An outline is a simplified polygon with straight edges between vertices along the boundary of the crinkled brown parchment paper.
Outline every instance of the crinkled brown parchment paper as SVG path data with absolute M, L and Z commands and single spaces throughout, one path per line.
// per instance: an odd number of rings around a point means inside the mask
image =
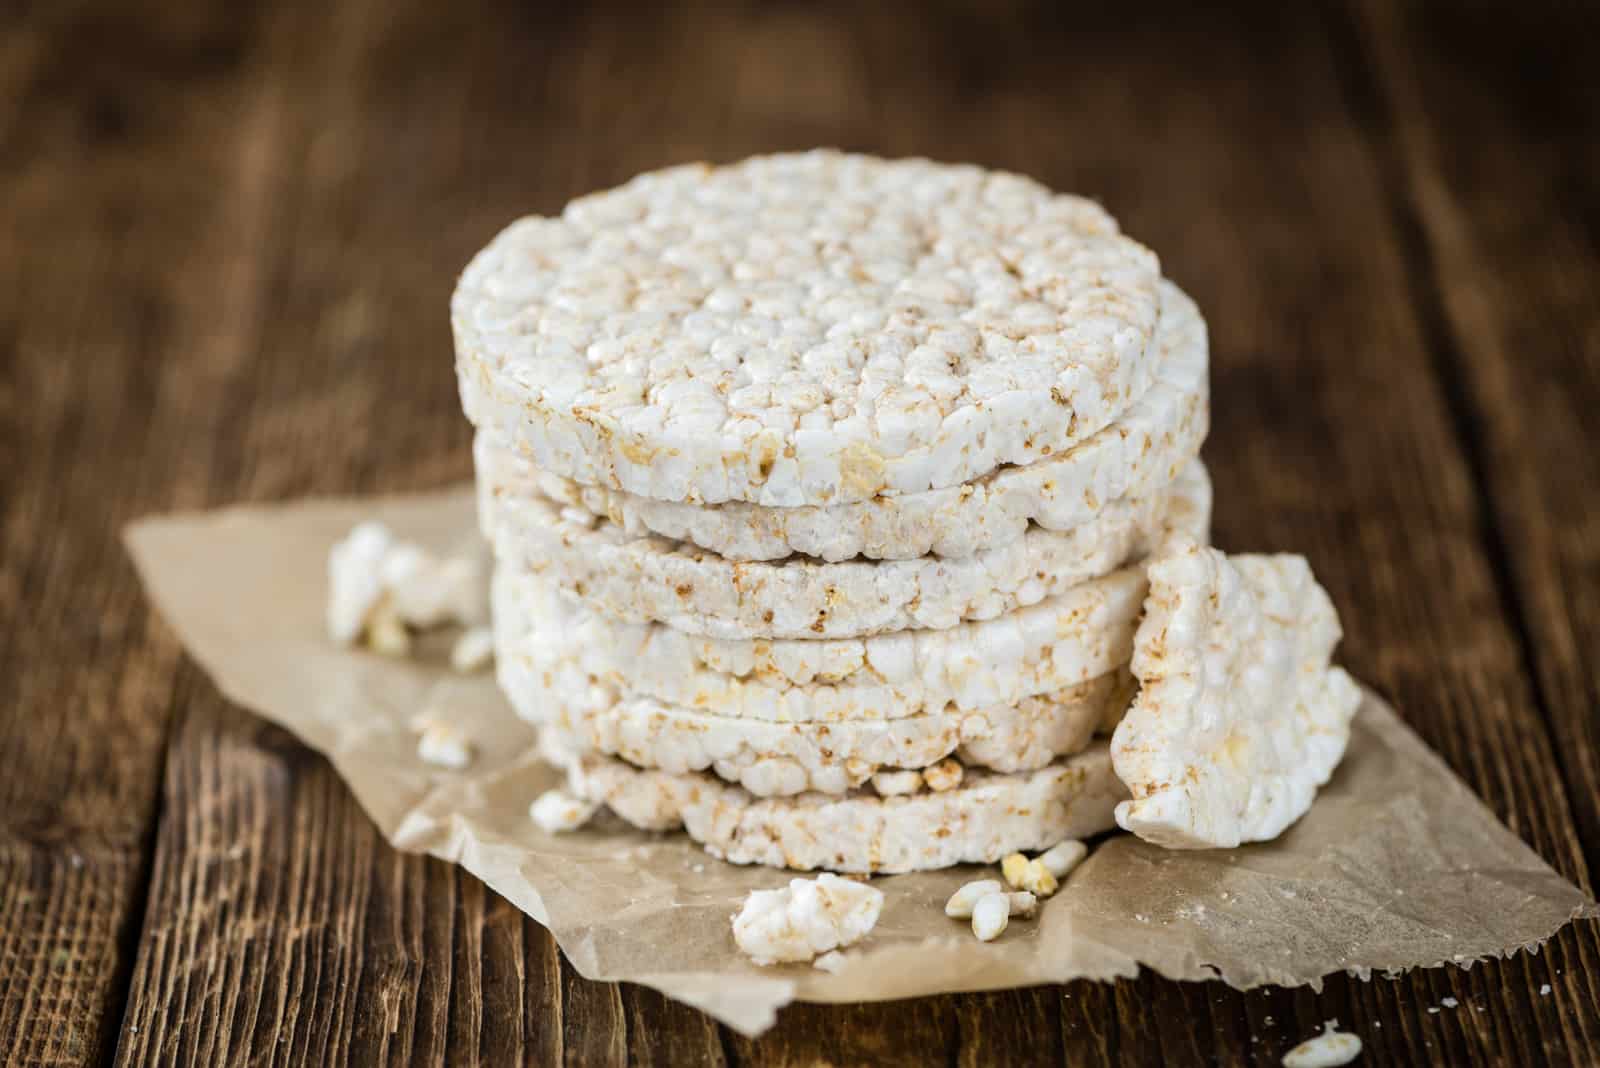
M 878 878 L 887 899 L 881 922 L 838 975 L 800 966 L 759 969 L 736 952 L 728 922 L 748 890 L 782 885 L 792 874 L 717 862 L 682 836 L 641 834 L 606 818 L 570 836 L 543 835 L 527 818 L 527 803 L 559 777 L 533 757 L 531 730 L 512 716 L 488 673 L 464 678 L 448 671 L 441 648 L 413 663 L 338 648 L 324 635 L 327 548 L 359 520 L 379 517 L 402 534 L 442 551 L 476 539 L 470 489 L 405 498 L 316 502 L 145 520 L 129 528 L 127 541 L 150 594 L 185 646 L 227 696 L 295 733 L 330 759 L 392 843 L 459 863 L 551 930 L 576 968 L 589 978 L 644 983 L 753 1035 L 774 1023 L 777 1008 L 793 1000 L 856 1001 L 1131 975 L 1142 965 L 1177 980 L 1219 978 L 1233 986 L 1314 984 L 1331 972 L 1379 973 L 1501 955 L 1538 944 L 1595 906 L 1504 827 L 1382 701 L 1370 695 L 1359 712 L 1348 756 L 1309 814 L 1277 842 L 1229 851 L 1168 852 L 1122 834 L 1103 841 L 1034 922 L 1016 923 L 995 944 L 978 943 L 964 924 L 944 918 L 941 904 L 975 869 Z M 455 773 L 420 763 L 408 723 L 418 711 L 447 715 L 469 732 L 479 755 L 467 770 Z

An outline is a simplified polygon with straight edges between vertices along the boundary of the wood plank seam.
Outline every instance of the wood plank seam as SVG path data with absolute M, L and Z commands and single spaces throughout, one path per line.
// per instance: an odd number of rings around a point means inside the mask
M 192 690 L 198 669 L 185 655 L 172 679 L 164 713 L 167 736 L 156 759 L 155 780 L 159 785 L 153 794 L 144 823 L 143 846 L 138 875 L 119 934 L 120 958 L 109 985 L 110 1010 L 105 1017 L 115 1028 L 114 1033 L 102 1036 L 102 1048 L 109 1051 L 117 1048 L 128 1022 L 133 980 L 141 939 L 151 919 L 153 876 L 159 827 L 166 814 L 166 783 L 171 735 Z M 154 619 L 154 609 L 146 609 L 146 624 Z

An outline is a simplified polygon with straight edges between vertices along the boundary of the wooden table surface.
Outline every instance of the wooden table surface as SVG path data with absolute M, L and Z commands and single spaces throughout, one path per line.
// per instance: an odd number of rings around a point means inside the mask
M 1151 978 L 857 1007 L 795 1006 L 768 1035 L 749 1041 L 648 990 L 579 979 L 542 929 L 457 868 L 389 850 L 323 759 L 219 697 L 150 611 L 117 538 L 122 524 L 149 511 L 442 485 L 470 474 L 469 434 L 454 392 L 446 303 L 457 270 L 505 222 L 661 164 L 823 144 L 1008 167 L 1103 200 L 1198 300 L 1212 324 L 1218 543 L 1306 552 L 1345 617 L 1344 662 L 1388 697 L 1496 813 L 1559 871 L 1589 889 L 1600 856 L 1600 437 L 1600 37 L 1584 10 L 1283 6 L 1220 24 L 1181 4 L 1117 4 L 1075 19 L 1045 5 L 942 4 L 906 13 L 855 4 L 542 13 L 500 0 L 103 4 L 15 0 L 0 11 L 0 927 L 0 1064 L 872 1063 L 1268 1064 L 1330 1017 L 1363 1037 L 1368 1064 L 1600 1063 L 1600 936 L 1594 923 L 1567 928 L 1536 956 L 1368 982 L 1333 978 L 1322 992 L 1176 984 Z

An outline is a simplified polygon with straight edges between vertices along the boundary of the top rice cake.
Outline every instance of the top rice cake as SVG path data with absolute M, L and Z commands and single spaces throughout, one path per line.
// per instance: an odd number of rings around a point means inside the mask
M 1088 199 L 1055 194 L 1030 179 L 973 167 L 819 152 L 754 158 L 725 168 L 694 165 L 645 174 L 615 189 L 575 200 L 557 218 L 525 217 L 502 232 L 467 266 L 452 301 L 462 403 L 475 425 L 498 433 L 532 463 L 554 474 L 651 498 L 707 504 L 738 500 L 775 508 L 835 504 L 959 485 L 1007 464 L 1026 464 L 1083 440 L 1112 422 L 1154 379 L 1160 272 L 1156 255 L 1119 233 L 1115 220 Z

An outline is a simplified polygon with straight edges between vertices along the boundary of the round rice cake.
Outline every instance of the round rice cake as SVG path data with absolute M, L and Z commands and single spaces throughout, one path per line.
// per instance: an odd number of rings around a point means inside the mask
M 620 624 L 590 611 L 537 576 L 497 572 L 494 583 L 497 672 L 503 689 L 530 721 L 546 720 L 555 708 L 592 687 L 601 692 L 591 703 L 602 703 L 608 694 L 642 697 L 719 716 L 782 723 L 838 723 L 980 709 L 1065 689 L 1126 665 L 1147 586 L 1142 568 L 1132 566 L 1002 618 L 936 631 L 910 631 L 864 638 L 815 641 L 717 640 L 687 635 L 658 624 Z
M 774 507 L 835 504 L 958 485 L 1007 464 L 1027 464 L 1073 445 L 1113 422 L 1152 382 L 1160 272 L 1156 255 L 1123 235 L 1102 207 L 1014 175 L 917 159 L 894 160 L 818 151 L 756 158 L 716 169 L 699 163 L 642 175 L 619 187 L 572 201 L 558 218 L 523 218 L 499 234 L 465 269 L 451 303 L 463 408 L 476 426 L 496 428 L 542 470 L 652 498 L 710 504 L 738 500 Z
M 512 496 L 488 478 L 479 478 L 481 523 L 502 562 L 544 572 L 604 615 L 626 622 L 661 622 L 683 632 L 722 638 L 804 639 L 863 636 L 899 630 L 948 628 L 963 621 L 993 619 L 1100 576 L 1148 553 L 1166 536 L 1169 512 L 1208 513 L 1212 488 L 1202 466 L 1194 461 L 1171 483 L 1146 497 L 1109 502 L 1090 522 L 1062 532 L 1035 528 L 1006 546 L 956 560 L 925 557 L 912 560 L 827 563 L 798 557 L 778 563 L 734 563 L 699 548 L 652 535 L 632 536 L 608 520 L 537 497 Z
M 930 555 L 960 558 L 1010 545 L 1033 527 L 1066 532 L 1091 523 L 1112 503 L 1156 495 L 1197 455 L 1209 429 L 1208 347 L 1205 323 L 1196 305 L 1173 284 L 1162 282 L 1162 312 L 1157 331 L 1157 379 L 1115 422 L 1076 446 L 1024 466 L 1010 466 L 958 486 L 832 505 L 773 508 L 739 502 L 710 506 L 653 499 L 566 478 L 535 467 L 507 445 L 481 432 L 477 470 L 502 492 L 521 497 L 538 495 L 606 518 L 630 533 L 656 535 L 697 546 L 733 562 L 776 560 L 798 554 L 833 563 L 857 558 L 903 560 Z
M 1113 809 L 1128 793 L 1113 771 L 1104 742 L 1043 768 L 1014 775 L 970 769 L 955 788 L 883 798 L 866 790 L 842 797 L 813 793 L 764 800 L 708 774 L 679 774 L 638 768 L 615 758 L 546 750 L 567 769 L 569 790 L 582 799 L 606 805 L 624 821 L 647 830 L 682 828 L 713 855 L 731 862 L 803 870 L 890 874 L 943 868 L 964 863 L 994 863 L 1012 852 L 1041 850 L 1069 838 L 1083 838 L 1114 828 Z
M 536 701 L 545 728 L 564 731 L 574 747 L 622 758 L 636 766 L 678 773 L 710 771 L 760 797 L 792 795 L 810 791 L 836 795 L 861 786 L 883 769 L 925 769 L 960 751 L 964 763 L 1009 771 L 1031 770 L 1083 749 L 1097 731 L 1120 716 L 1132 692 L 1131 678 L 1124 669 L 1054 693 L 1026 698 L 1017 703 L 965 711 L 954 709 L 891 719 L 793 722 L 728 717 L 671 706 L 649 698 L 620 696 L 601 687 L 584 687 L 570 694 L 518 687 L 511 698 L 518 710 Z
M 949 705 L 964 710 L 1007 704 L 1073 686 L 1123 666 L 1131 655 L 1133 635 L 1147 588 L 1143 567 L 1135 565 L 1083 583 L 1044 601 L 993 620 L 964 623 L 942 631 L 917 630 L 846 639 L 720 639 L 687 634 L 665 625 L 622 623 L 603 616 L 541 574 L 499 564 L 492 585 L 497 670 L 506 692 L 572 694 L 589 685 L 718 715 L 796 722 L 884 719 L 943 711 Z M 1204 495 L 1170 511 L 1170 537 L 1206 541 L 1209 531 L 1209 495 Z M 525 699 L 529 719 L 539 721 L 539 698 Z

